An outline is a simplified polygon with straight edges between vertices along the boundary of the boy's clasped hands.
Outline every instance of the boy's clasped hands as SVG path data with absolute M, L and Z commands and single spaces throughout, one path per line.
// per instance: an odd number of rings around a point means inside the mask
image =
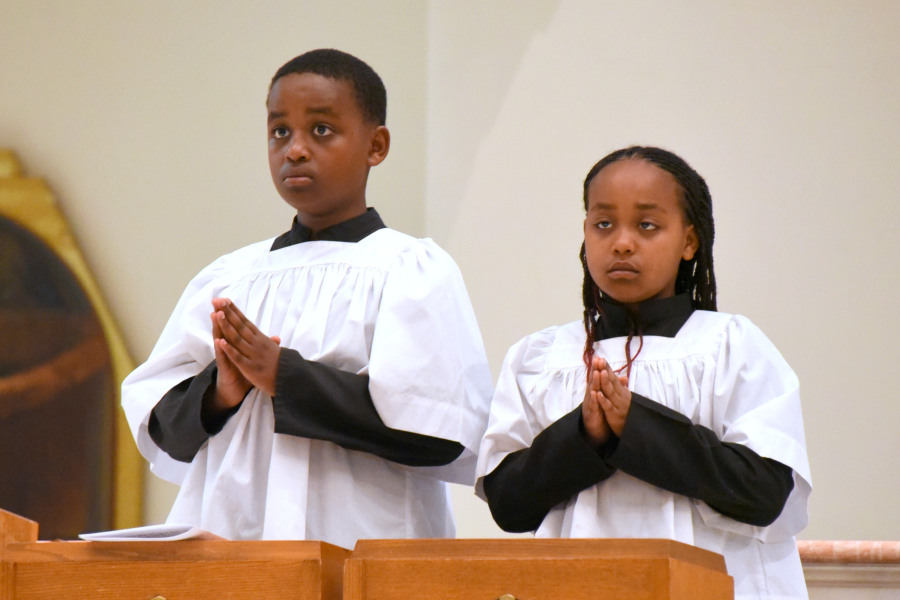
M 212 302 L 214 310 L 211 314 L 213 338 L 217 368 L 216 392 L 211 412 L 221 412 L 239 405 L 253 386 L 274 397 L 281 339 L 277 336 L 266 337 L 228 298 L 215 298 Z
M 582 416 L 587 440 L 593 447 L 598 447 L 609 439 L 611 433 L 621 437 L 630 407 L 631 393 L 628 387 L 628 378 L 617 374 L 604 358 L 593 356 L 588 374 L 588 383 L 582 407 Z

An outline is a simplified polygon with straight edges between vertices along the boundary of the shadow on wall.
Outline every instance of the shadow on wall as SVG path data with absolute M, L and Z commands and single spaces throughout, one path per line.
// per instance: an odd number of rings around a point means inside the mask
M 442 73 L 442 78 L 429 80 L 428 139 L 428 178 L 426 228 L 429 236 L 441 243 L 453 229 L 466 188 L 459 183 L 470 181 L 480 144 L 500 113 L 507 92 L 519 70 L 519 65 L 536 37 L 546 30 L 558 8 L 559 1 L 524 3 L 508 0 L 488 3 L 469 0 L 461 8 L 459 3 L 431 3 L 430 9 L 428 73 Z M 467 114 L 465 126 L 458 124 L 449 127 L 441 118 L 449 112 L 450 106 L 454 114 Z M 449 144 L 443 135 L 452 135 L 455 139 Z M 509 19 L 510 13 L 516 13 L 516 19 Z M 460 44 L 458 38 L 465 38 L 466 44 Z M 453 149 L 466 149 L 464 154 Z M 431 165 L 441 165 L 438 170 Z

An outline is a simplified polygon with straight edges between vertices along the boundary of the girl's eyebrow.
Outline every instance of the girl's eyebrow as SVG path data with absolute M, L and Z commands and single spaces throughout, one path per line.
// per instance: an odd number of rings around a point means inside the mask
M 656 203 L 638 203 L 635 207 L 639 210 L 646 211 L 659 209 L 666 210 Z M 613 204 L 600 202 L 590 206 L 590 209 L 605 210 L 615 210 L 617 207 Z

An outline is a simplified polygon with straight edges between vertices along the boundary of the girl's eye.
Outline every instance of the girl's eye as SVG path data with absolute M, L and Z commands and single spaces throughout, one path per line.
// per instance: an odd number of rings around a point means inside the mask
M 649 222 L 641 222 L 639 225 L 640 228 L 647 231 L 650 231 L 658 229 L 658 227 L 656 224 Z
M 323 136 L 330 135 L 332 131 L 329 126 L 322 124 L 314 126 L 313 133 L 318 136 Z
M 602 220 L 595 225 L 600 229 L 608 229 L 612 227 L 612 223 L 610 221 Z
M 288 136 L 288 130 L 284 127 L 280 126 L 273 129 L 273 137 L 276 139 L 281 139 Z

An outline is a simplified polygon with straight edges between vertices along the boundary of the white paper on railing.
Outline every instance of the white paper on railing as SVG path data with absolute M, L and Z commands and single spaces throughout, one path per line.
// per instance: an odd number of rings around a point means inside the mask
M 194 526 L 190 525 L 162 524 L 125 529 L 93 533 L 87 533 L 79 535 L 81 539 L 89 541 L 173 541 L 194 539 L 207 540 L 222 540 L 226 539 Z

